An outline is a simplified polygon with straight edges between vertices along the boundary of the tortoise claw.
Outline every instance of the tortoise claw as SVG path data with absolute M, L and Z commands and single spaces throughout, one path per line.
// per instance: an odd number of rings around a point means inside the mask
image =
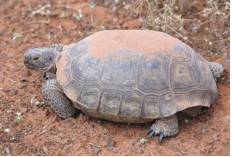
M 147 138 L 151 138 L 154 134 L 156 135 L 158 135 L 158 140 L 161 144 L 163 137 L 164 139 L 164 134 L 162 132 L 158 134 L 156 134 L 155 130 L 154 129 L 150 129 L 147 133 Z
M 50 72 L 45 72 L 43 76 L 43 80 L 45 81 L 49 80 L 54 79 L 56 78 L 55 74 Z
M 51 78 L 48 72 L 45 72 L 43 76 L 44 80 L 48 80 L 51 79 Z
M 162 133 L 160 133 L 158 139 L 158 140 L 161 144 L 163 137 L 164 139 L 164 134 Z
M 150 129 L 147 133 L 147 137 L 150 138 L 154 135 L 155 131 L 156 130 Z

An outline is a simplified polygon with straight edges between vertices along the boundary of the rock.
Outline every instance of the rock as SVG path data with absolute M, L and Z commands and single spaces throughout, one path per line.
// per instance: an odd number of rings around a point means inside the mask
M 17 95 L 18 91 L 15 89 L 10 89 L 10 93 L 9 91 L 10 95 L 13 95 L 11 96 L 16 95 Z
M 137 29 L 141 27 L 141 24 L 138 19 L 134 19 L 136 20 L 127 21 L 123 23 L 123 28 L 126 29 Z
M 23 113 L 25 113 L 29 110 L 27 108 L 23 108 L 21 111 Z
M 27 86 L 27 82 L 25 81 L 21 81 L 19 87 L 19 89 L 22 89 L 26 87 Z
M 214 134 L 213 136 L 212 134 L 212 139 L 216 141 L 218 141 L 219 137 L 219 135 L 218 134 Z

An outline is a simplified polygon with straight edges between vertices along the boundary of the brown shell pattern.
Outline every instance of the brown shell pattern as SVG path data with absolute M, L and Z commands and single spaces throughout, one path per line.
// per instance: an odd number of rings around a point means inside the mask
M 204 59 L 187 45 L 175 38 L 163 33 L 151 31 L 122 31 L 102 31 L 86 38 L 78 43 L 67 46 L 57 64 L 57 78 L 65 93 L 73 102 L 77 102 L 76 107 L 80 109 L 91 116 L 112 121 L 123 122 L 133 122 L 137 123 L 148 122 L 158 118 L 167 117 L 185 109 L 196 106 L 204 106 L 209 107 L 215 99 L 217 95 L 217 88 L 214 79 L 210 70 Z

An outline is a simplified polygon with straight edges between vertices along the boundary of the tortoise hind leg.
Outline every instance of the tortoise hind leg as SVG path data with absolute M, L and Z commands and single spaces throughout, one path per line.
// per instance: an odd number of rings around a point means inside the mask
M 201 114 L 203 110 L 203 107 L 199 106 L 194 107 L 190 108 L 189 108 L 177 113 L 178 118 L 181 118 L 179 120 L 183 118 L 192 118 L 196 117 L 196 116 Z
M 222 64 L 214 62 L 211 62 L 207 61 L 208 64 L 215 79 L 216 80 L 221 77 L 222 74 L 224 70 L 224 68 Z
M 174 115 L 173 115 L 169 117 L 158 119 L 152 124 L 151 128 L 148 132 L 147 134 L 148 138 L 149 138 L 154 135 L 154 134 L 159 136 L 158 139 L 160 143 L 164 137 L 173 136 L 177 135 L 179 131 L 178 124 L 178 122 L 176 114 Z
M 45 80 L 45 81 L 42 86 L 42 90 L 43 96 L 47 101 L 51 107 L 59 116 L 63 118 L 67 118 L 73 116 L 77 113 L 78 110 L 74 107 L 72 103 L 66 96 L 63 92 L 63 91 L 61 87 L 58 83 L 56 79 L 48 79 L 50 80 Z

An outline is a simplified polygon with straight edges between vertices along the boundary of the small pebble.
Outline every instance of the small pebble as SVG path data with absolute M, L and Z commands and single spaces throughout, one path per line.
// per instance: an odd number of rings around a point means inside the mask
M 27 85 L 27 83 L 26 82 L 22 82 L 20 86 L 19 85 L 19 89 L 22 89 L 26 87 Z
M 142 139 L 141 138 L 139 142 L 140 144 L 144 144 L 148 141 L 144 138 L 143 138 Z
M 202 128 L 202 133 L 205 134 L 206 132 L 206 128 Z
M 6 133 L 10 132 L 10 130 L 11 129 L 7 128 L 4 130 Z
M 218 134 L 214 134 L 213 136 L 212 134 L 212 139 L 216 141 L 218 140 Z
M 13 95 L 17 95 L 18 91 L 15 89 L 10 89 L 10 94 Z
M 26 108 L 24 108 L 20 111 L 23 113 L 27 112 L 29 110 Z

